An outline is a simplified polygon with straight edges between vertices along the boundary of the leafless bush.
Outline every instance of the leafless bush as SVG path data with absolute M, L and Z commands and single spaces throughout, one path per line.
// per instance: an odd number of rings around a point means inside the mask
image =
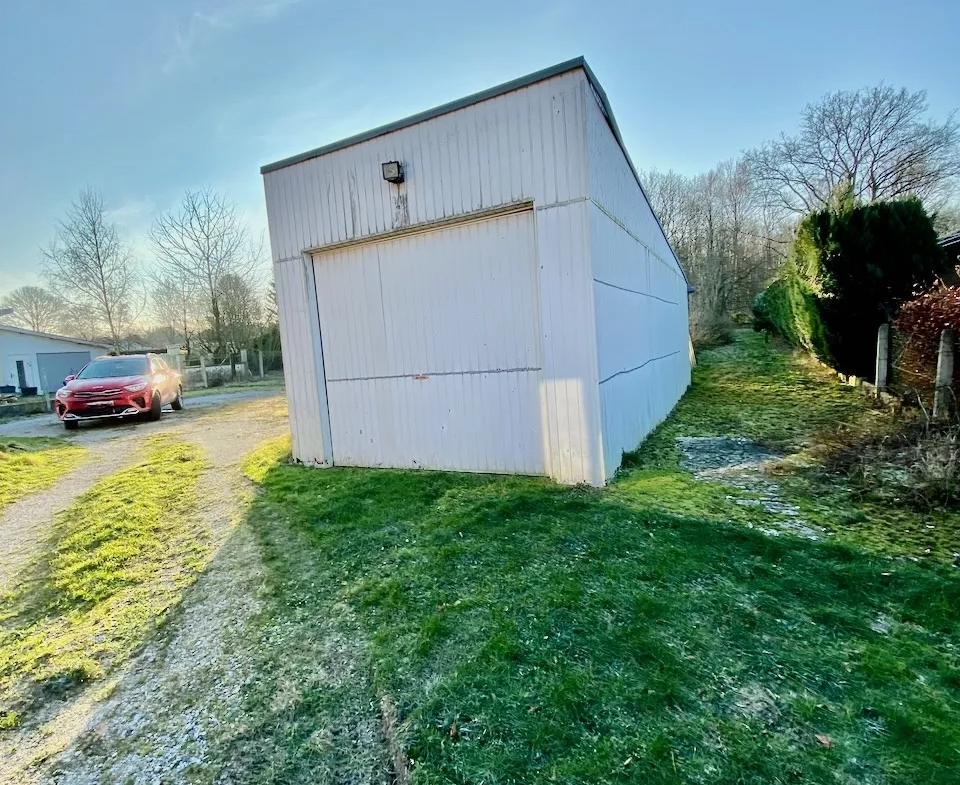
M 824 464 L 826 471 L 845 475 L 859 495 L 882 501 L 900 503 L 924 508 L 954 506 L 960 503 L 960 421 L 936 422 L 922 416 L 900 425 L 895 432 L 867 436 L 844 445 L 830 454 Z
M 727 318 L 716 315 L 706 315 L 694 313 L 691 315 L 690 334 L 695 348 L 700 349 L 710 348 L 725 345 L 731 343 L 733 339 L 732 323 Z

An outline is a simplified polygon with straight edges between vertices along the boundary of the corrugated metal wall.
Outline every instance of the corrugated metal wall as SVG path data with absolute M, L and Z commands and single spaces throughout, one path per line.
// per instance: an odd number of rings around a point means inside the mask
M 586 197 L 586 168 L 583 129 L 585 125 L 585 75 L 576 71 L 302 163 L 267 173 L 264 178 L 272 251 L 274 260 L 299 258 L 301 251 L 363 238 L 408 226 L 427 223 L 526 200 L 535 200 L 540 207 Z M 392 160 L 403 162 L 407 181 L 399 187 L 382 180 L 381 163 Z
M 604 117 L 598 101 L 591 101 L 587 112 L 590 206 L 590 249 L 595 306 L 604 474 L 609 479 L 620 465 L 623 452 L 635 449 L 649 432 L 668 415 L 689 384 L 687 285 L 673 254 Z
M 571 72 L 371 140 L 265 174 L 264 178 L 272 251 L 278 273 L 278 294 L 295 457 L 305 461 L 328 462 L 332 453 L 318 420 L 330 428 L 329 411 L 310 387 L 322 383 L 323 364 L 308 358 L 318 317 L 301 291 L 303 252 L 459 217 L 468 218 L 489 209 L 525 202 L 533 202 L 540 311 L 539 338 L 538 427 L 543 471 L 561 482 L 603 483 L 599 430 L 599 398 L 589 256 L 586 145 L 587 78 L 582 71 Z M 406 182 L 398 187 L 382 181 L 380 163 L 398 159 L 405 167 Z M 506 421 L 488 438 L 515 439 Z M 516 416 L 526 420 L 528 413 L 517 411 Z

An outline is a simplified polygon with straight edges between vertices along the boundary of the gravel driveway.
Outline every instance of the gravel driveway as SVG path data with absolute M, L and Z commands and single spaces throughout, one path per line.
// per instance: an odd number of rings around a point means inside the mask
M 150 432 L 170 430 L 200 412 L 207 412 L 216 407 L 260 399 L 282 397 L 282 393 L 275 390 L 258 390 L 254 389 L 206 395 L 193 398 L 186 397 L 184 411 L 177 413 L 172 412 L 169 406 L 165 407 L 161 420 L 157 422 L 136 422 L 109 420 L 81 424 L 79 431 L 68 432 L 53 414 L 45 414 L 0 421 L 0 436 L 15 437 L 57 437 L 71 439 L 84 446 L 97 442 L 117 438 L 139 437 Z
M 174 782 L 180 776 L 167 769 L 160 779 L 135 770 L 144 760 L 105 760 L 84 743 L 79 750 L 74 744 L 81 735 L 129 736 L 149 715 L 162 713 L 163 704 L 157 701 L 158 689 L 212 658 L 219 664 L 231 661 L 231 647 L 225 646 L 223 630 L 233 630 L 249 613 L 250 587 L 241 587 L 239 566 L 255 567 L 241 535 L 224 556 L 235 563 L 227 570 L 217 569 L 223 558 L 215 559 L 200 582 L 212 591 L 193 593 L 200 603 L 188 603 L 180 625 L 171 633 L 189 644 L 169 651 L 173 662 L 157 656 L 157 644 L 152 644 L 107 685 L 93 684 L 69 702 L 50 701 L 42 732 L 0 734 L 0 785 L 34 782 L 52 776 L 54 782 Z M 0 424 L 0 436 L 61 436 L 89 448 L 94 458 L 62 478 L 55 487 L 9 506 L 0 516 L 0 585 L 26 564 L 46 538 L 55 513 L 103 477 L 134 463 L 139 455 L 137 448 L 144 437 L 167 435 L 197 444 L 210 464 L 201 479 L 202 516 L 211 527 L 216 548 L 228 540 L 244 511 L 249 492 L 239 464 L 245 455 L 263 442 L 287 431 L 286 402 L 281 392 L 256 390 L 205 396 L 187 402 L 183 412 L 165 412 L 159 422 L 88 424 L 68 434 L 52 416 L 41 416 Z M 173 754 L 176 762 L 183 739 L 152 739 L 158 757 Z M 145 715 L 136 708 L 151 705 L 153 710 Z M 114 690 L 115 696 L 104 701 L 104 693 Z M 256 568 L 245 579 L 256 581 Z

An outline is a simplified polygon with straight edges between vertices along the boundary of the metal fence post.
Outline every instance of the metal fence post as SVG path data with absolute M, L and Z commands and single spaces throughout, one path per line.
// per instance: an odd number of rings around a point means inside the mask
M 263 349 L 259 350 L 258 349 L 259 372 L 259 376 L 262 381 L 265 377 L 264 370 L 264 360 Z
M 945 418 L 948 413 L 952 391 L 954 356 L 954 334 L 950 328 L 946 328 L 941 333 L 938 357 L 933 415 L 935 419 Z
M 208 382 L 208 378 L 206 364 L 206 358 L 201 354 L 200 359 L 201 382 L 203 387 L 206 388 L 209 386 Z
M 890 327 L 889 323 L 884 323 L 878 328 L 876 362 L 875 383 L 876 394 L 878 398 L 882 391 L 888 387 L 889 365 Z

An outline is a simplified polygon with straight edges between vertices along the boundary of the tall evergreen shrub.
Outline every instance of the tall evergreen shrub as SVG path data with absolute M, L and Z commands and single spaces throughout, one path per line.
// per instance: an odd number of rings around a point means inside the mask
M 935 282 L 946 271 L 946 262 L 931 221 L 918 198 L 855 205 L 848 199 L 838 206 L 811 213 L 802 220 L 780 278 L 758 297 L 754 306 L 756 326 L 774 330 L 790 342 L 805 349 L 843 373 L 870 377 L 874 367 L 877 327 L 892 318 L 900 304 Z

